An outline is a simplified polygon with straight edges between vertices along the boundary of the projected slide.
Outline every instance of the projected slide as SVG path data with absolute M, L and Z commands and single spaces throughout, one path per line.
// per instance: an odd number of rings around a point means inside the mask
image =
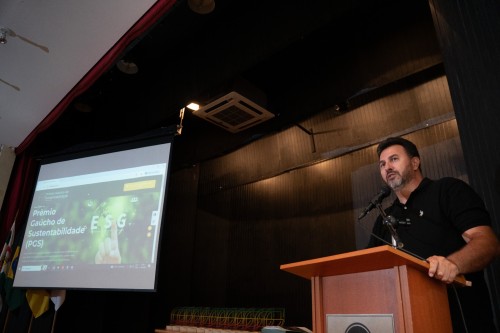
M 33 197 L 14 284 L 21 287 L 138 289 L 153 289 L 155 276 L 158 246 L 168 167 L 169 147 L 144 149 L 93 156 L 93 160 L 69 160 L 56 167 L 59 171 L 45 170 L 49 165 L 42 167 Z M 77 174 L 53 178 L 49 175 L 72 173 L 78 170 Z M 104 167 L 105 171 L 81 173 L 87 169 L 98 169 Z M 122 169 L 123 163 L 134 165 Z

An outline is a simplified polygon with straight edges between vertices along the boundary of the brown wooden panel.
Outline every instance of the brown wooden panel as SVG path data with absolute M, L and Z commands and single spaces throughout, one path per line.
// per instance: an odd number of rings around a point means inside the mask
M 425 274 L 411 266 L 399 266 L 400 276 L 406 276 L 406 279 L 401 279 L 402 297 L 402 303 L 407 315 L 405 320 L 406 332 L 421 332 L 423 333 L 430 332 L 451 333 L 451 318 L 448 308 L 449 308 L 446 285 L 434 279 L 431 279 Z
M 388 269 L 333 276 L 324 277 L 322 282 L 323 290 L 323 320 L 326 320 L 326 315 L 331 314 L 393 314 L 396 332 L 404 332 L 404 317 L 401 299 L 401 294 L 398 271 L 395 267 Z

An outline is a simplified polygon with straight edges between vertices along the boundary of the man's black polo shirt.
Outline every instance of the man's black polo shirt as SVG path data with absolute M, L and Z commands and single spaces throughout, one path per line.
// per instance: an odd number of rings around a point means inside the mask
M 397 198 L 391 206 L 385 212 L 402 222 L 396 227 L 396 231 L 401 241 L 404 245 L 403 249 L 421 258 L 427 258 L 433 255 L 446 256 L 458 250 L 466 244 L 462 237 L 463 232 L 476 226 L 491 225 L 491 220 L 482 200 L 469 185 L 458 179 L 446 177 L 435 181 L 425 178 L 411 194 L 406 203 L 402 205 Z M 472 287 L 457 288 L 461 305 L 470 332 L 489 332 L 492 328 L 492 316 L 489 295 L 484 278 L 484 272 L 480 272 L 466 275 L 466 279 L 472 282 Z M 458 303 L 455 291 L 449 288 L 448 293 L 454 332 L 464 332 Z M 391 243 L 391 235 L 379 216 L 373 228 L 373 233 Z M 368 248 L 385 244 L 372 236 Z

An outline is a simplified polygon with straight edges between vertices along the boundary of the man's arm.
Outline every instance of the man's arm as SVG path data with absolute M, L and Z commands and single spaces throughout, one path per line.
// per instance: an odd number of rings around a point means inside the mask
M 427 259 L 430 265 L 428 272 L 429 276 L 450 284 L 457 275 L 469 273 L 484 269 L 500 252 L 500 244 L 492 228 L 488 226 L 478 226 L 467 230 L 462 235 L 467 244 L 462 248 L 446 257 L 438 256 L 432 256 Z

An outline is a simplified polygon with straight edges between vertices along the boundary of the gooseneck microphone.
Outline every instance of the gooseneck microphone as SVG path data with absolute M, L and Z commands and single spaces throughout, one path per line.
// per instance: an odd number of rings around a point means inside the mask
M 363 211 L 359 216 L 358 219 L 359 220 L 366 216 L 371 210 L 377 207 L 382 201 L 384 199 L 389 196 L 391 192 L 391 188 L 388 186 L 384 186 L 378 194 L 371 200 L 369 204 Z

